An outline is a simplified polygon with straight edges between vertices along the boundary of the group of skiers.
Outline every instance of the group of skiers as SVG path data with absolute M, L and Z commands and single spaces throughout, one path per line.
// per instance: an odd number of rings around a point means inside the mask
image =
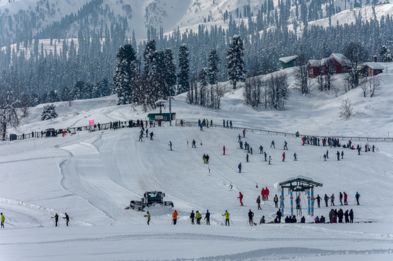
M 198 126 L 202 132 L 204 127 L 205 127 L 209 128 L 210 127 L 208 126 L 213 127 L 213 120 L 204 119 L 202 120 L 199 119 L 198 122 Z
M 327 138 L 325 137 L 321 139 L 320 137 L 310 136 L 304 136 L 301 138 L 301 142 L 304 147 L 305 143 L 306 145 L 321 146 L 321 143 L 323 147 L 327 146 L 332 147 L 341 147 L 340 142 L 340 141 L 338 138 L 330 137 Z
M 336 210 L 338 209 L 331 209 L 329 213 L 329 222 L 332 223 L 343 223 L 345 220 L 345 223 L 353 223 L 354 219 L 354 213 L 352 209 L 344 211 L 342 209 Z
M 340 204 L 341 206 L 346 205 L 348 205 L 348 194 L 345 192 L 339 192 L 339 198 Z M 330 198 L 330 206 L 335 206 L 335 196 L 333 192 L 332 195 L 330 197 L 326 194 L 325 193 L 324 198 L 325 206 L 328 207 L 329 200 Z M 313 199 L 317 201 L 317 205 L 319 209 L 320 208 L 321 198 L 318 193 L 318 195 Z M 360 201 L 360 196 L 359 192 L 356 192 L 355 197 L 357 205 L 360 205 L 359 199 Z
M 226 128 L 233 128 L 233 124 L 231 120 L 229 121 L 224 119 L 223 122 L 223 127 Z
M 64 213 L 64 215 L 63 219 L 65 220 L 67 228 L 69 225 L 70 218 L 69 215 L 66 213 L 68 212 Z M 59 217 L 58 213 L 54 213 L 56 214 L 52 217 L 50 218 L 54 219 L 55 223 L 55 227 L 57 227 L 59 222 Z
M 155 133 L 151 131 L 150 133 L 149 130 L 149 129 L 144 130 L 144 128 L 141 128 L 140 131 L 139 138 L 139 142 L 143 142 L 144 135 L 145 136 L 147 140 L 150 136 L 150 140 L 153 140 L 154 134 Z

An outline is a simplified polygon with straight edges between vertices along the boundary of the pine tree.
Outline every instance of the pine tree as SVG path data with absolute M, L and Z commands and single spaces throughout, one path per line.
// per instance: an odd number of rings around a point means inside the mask
M 118 97 L 118 104 L 128 104 L 133 102 L 133 93 L 136 75 L 137 75 L 136 57 L 136 53 L 131 45 L 128 44 L 122 47 L 121 47 L 117 55 L 118 62 L 113 80 L 114 82 L 114 91 Z
M 164 54 L 164 58 L 165 78 L 165 82 L 169 89 L 168 93 L 172 96 L 175 94 L 174 91 L 173 87 L 176 85 L 177 78 L 176 77 L 176 67 L 174 63 L 173 54 L 171 49 L 166 49 Z
M 52 104 L 44 106 L 43 111 L 41 115 L 41 120 L 43 121 L 57 118 L 58 116 L 58 114 L 56 112 L 56 108 L 54 104 Z
M 189 63 L 189 52 L 188 47 L 184 44 L 180 46 L 179 51 L 179 62 L 178 67 L 179 65 L 178 84 L 178 90 L 177 92 L 178 94 L 189 91 L 190 82 L 189 84 L 189 74 L 190 70 Z
M 209 55 L 208 60 L 208 71 L 207 71 L 209 80 L 209 84 L 213 85 L 218 83 L 218 76 L 219 70 L 218 65 L 219 61 L 219 57 L 217 53 L 217 50 L 212 50 Z
M 240 37 L 236 35 L 232 37 L 232 41 L 227 52 L 228 72 L 229 79 L 233 85 L 233 89 L 236 89 L 237 83 L 240 81 L 244 82 L 245 80 L 246 73 L 245 69 L 244 56 L 244 51 L 243 42 Z

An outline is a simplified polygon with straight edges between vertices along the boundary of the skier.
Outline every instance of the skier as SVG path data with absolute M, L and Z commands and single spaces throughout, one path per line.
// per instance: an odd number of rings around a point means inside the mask
M 173 225 L 176 225 L 177 223 L 178 214 L 176 210 L 174 210 L 172 214 L 172 217 Z
M 324 199 L 326 207 L 328 207 L 328 200 L 329 198 L 326 193 L 324 196 Z
M 65 219 L 66 223 L 67 228 L 69 225 L 69 221 L 70 219 L 68 214 L 66 213 L 65 212 L 63 219 Z
M 294 160 L 295 161 L 297 161 L 297 154 L 295 153 L 293 154 Z
M 335 201 L 335 197 L 333 193 L 330 198 L 331 202 L 331 206 L 335 206 L 334 199 Z
M 316 198 L 317 202 L 318 208 L 320 208 L 321 196 L 320 198 L 319 193 Z
M 249 154 L 247 152 L 246 159 L 247 164 L 249 161 Z
M 202 214 L 197 210 L 195 214 L 196 221 L 199 226 L 201 224 Z
M 340 152 L 338 150 L 336 154 L 337 154 L 337 161 L 340 161 Z
M 275 150 L 275 143 L 273 139 L 270 146 L 270 148 L 274 148 Z
M 151 217 L 151 215 L 149 211 L 147 211 L 146 215 L 143 216 L 147 218 L 147 225 L 150 225 Z
M 261 145 L 260 144 L 259 149 L 260 154 L 264 153 L 263 152 L 263 146 Z
M 0 213 L 1 224 L 1 228 L 5 229 L 4 228 L 5 220 L 5 217 L 3 213 Z
M 351 209 L 349 213 L 350 223 L 353 223 L 354 219 L 354 213 L 352 209 Z
M 223 215 L 225 218 L 225 226 L 230 226 L 230 213 L 226 210 L 224 214 Z
M 207 210 L 205 216 L 205 218 L 204 218 L 206 221 L 206 225 L 210 225 L 210 214 L 209 210 Z
M 288 150 L 288 146 L 287 141 L 284 141 L 284 145 L 283 150 Z
M 172 145 L 173 147 L 173 145 L 171 141 L 169 141 L 170 152 L 171 151 L 173 151 Z
M 243 206 L 243 197 L 244 197 L 242 193 L 243 192 L 239 192 L 239 198 L 238 196 L 240 203 L 240 205 Z
M 341 192 L 340 191 L 339 196 L 340 205 L 343 206 L 343 193 Z
M 282 162 L 285 162 L 285 159 L 286 155 L 284 151 L 282 154 Z
M 226 155 L 226 148 L 224 144 L 223 149 L 223 155 Z
M 58 225 L 59 216 L 56 212 L 55 215 L 52 217 L 55 221 L 55 227 L 59 226 Z
M 262 210 L 261 205 L 261 199 L 260 194 L 257 198 L 256 202 L 258 207 L 258 210 Z
M 277 193 L 274 197 L 274 199 L 273 199 L 275 204 L 275 208 L 278 208 L 278 198 Z
M 238 170 L 240 174 L 242 169 L 242 164 L 240 162 L 238 165 Z
M 360 205 L 359 201 L 360 195 L 357 191 L 355 195 L 355 196 L 357 203 L 357 205 Z
M 193 210 L 192 211 L 190 215 L 191 224 L 194 225 L 195 224 L 194 219 L 195 221 L 195 214 Z
M 251 226 L 255 225 L 254 224 L 253 220 L 254 214 L 251 210 L 250 208 L 248 214 L 249 221 L 249 225 Z

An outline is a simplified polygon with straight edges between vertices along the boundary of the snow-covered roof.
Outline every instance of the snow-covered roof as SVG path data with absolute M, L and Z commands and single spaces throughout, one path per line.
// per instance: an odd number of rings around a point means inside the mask
M 344 55 L 340 53 L 332 53 L 330 57 L 328 58 L 333 58 L 339 63 L 342 65 L 347 66 L 351 66 L 351 61 Z
M 283 57 L 279 58 L 279 61 L 283 63 L 288 63 L 298 58 L 298 55 L 295 55 L 291 56 Z
M 321 66 L 321 60 L 310 60 L 309 59 L 308 64 L 313 67 L 317 67 Z
M 365 62 L 367 63 L 363 63 L 362 66 L 363 67 L 367 66 L 368 67 L 374 70 L 384 70 L 385 67 L 384 66 L 382 63 L 374 62 Z

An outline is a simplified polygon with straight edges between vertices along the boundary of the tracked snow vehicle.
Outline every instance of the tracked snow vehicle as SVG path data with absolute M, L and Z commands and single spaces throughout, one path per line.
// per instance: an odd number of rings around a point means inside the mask
M 154 192 L 146 192 L 144 193 L 144 197 L 139 201 L 134 200 L 130 201 L 130 205 L 125 209 L 133 209 L 139 211 L 143 211 L 147 207 L 158 205 L 173 208 L 174 206 L 173 202 L 169 201 L 164 201 L 165 193 L 157 191 L 152 191 Z

